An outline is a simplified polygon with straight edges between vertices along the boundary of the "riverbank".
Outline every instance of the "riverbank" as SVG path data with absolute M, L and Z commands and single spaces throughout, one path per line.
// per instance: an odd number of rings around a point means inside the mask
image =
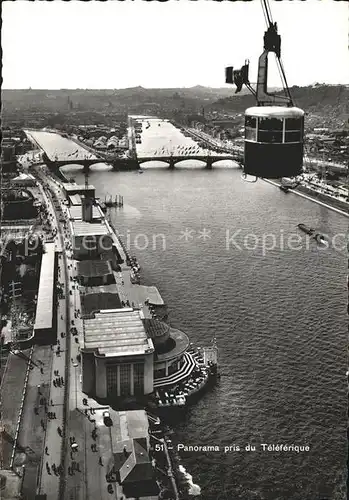
M 346 212 L 342 209 L 335 207 L 316 198 L 315 196 L 320 194 L 309 189 L 304 186 L 299 186 L 295 188 L 289 188 L 287 193 L 291 192 L 305 199 L 309 200 L 330 210 L 340 214 L 346 217 L 349 217 L 349 213 Z M 281 183 L 273 180 L 263 178 L 264 181 L 275 186 L 276 187 L 280 188 Z M 307 194 L 301 191 L 302 187 Z M 313 195 L 309 194 L 313 192 Z

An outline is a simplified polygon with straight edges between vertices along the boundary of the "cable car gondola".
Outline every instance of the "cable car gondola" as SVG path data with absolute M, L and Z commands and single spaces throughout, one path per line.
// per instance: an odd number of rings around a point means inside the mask
M 249 175 L 254 176 L 256 181 L 259 177 L 271 179 L 286 177 L 294 177 L 301 174 L 303 170 L 303 146 L 304 124 L 304 111 L 294 106 L 281 60 L 281 38 L 277 32 L 277 24 L 272 22 L 272 18 L 267 0 L 261 0 L 268 28 L 264 36 L 264 50 L 259 59 L 256 91 L 249 82 L 248 73 L 249 64 L 248 60 L 240 70 L 235 70 L 231 67 L 226 68 L 226 83 L 231 83 L 237 86 L 236 93 L 241 91 L 244 84 L 256 98 L 256 106 L 249 108 L 245 111 L 244 173 L 244 179 Z M 268 92 L 267 86 L 268 68 L 268 55 L 271 51 L 275 54 L 284 90 L 285 95 L 278 95 Z
M 297 107 L 287 108 L 289 107 L 266 106 L 264 107 L 251 107 L 246 110 L 245 114 L 244 173 L 250 175 L 267 178 L 294 177 L 302 173 L 303 157 L 303 133 L 304 111 Z

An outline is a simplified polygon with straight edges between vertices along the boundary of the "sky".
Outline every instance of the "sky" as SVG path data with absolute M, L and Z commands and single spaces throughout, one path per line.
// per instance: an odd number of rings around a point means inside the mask
M 263 37 L 266 26 L 260 1 L 256 0 L 249 2 L 171 0 L 164 2 L 136 0 L 97 2 L 64 1 L 58 0 L 52 2 L 19 0 L 3 3 L 1 40 L 3 51 L 3 89 L 29 88 L 38 89 L 81 88 L 106 89 L 134 87 L 157 88 L 189 87 L 197 85 L 216 87 L 226 87 L 224 72 L 226 65 L 240 68 L 246 59 L 250 59 L 250 82 L 256 82 L 258 58 L 263 49 Z M 282 58 L 289 85 L 303 86 L 316 83 L 349 84 L 349 52 L 348 47 L 349 3 L 331 0 L 281 1 L 270 0 L 272 14 L 282 38 Z M 282 86 L 271 54 L 269 86 Z

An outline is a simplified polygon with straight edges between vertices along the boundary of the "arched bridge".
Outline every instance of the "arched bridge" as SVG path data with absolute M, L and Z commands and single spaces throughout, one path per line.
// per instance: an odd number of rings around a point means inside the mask
M 68 165 L 81 165 L 85 168 L 89 168 L 91 165 L 99 163 L 104 163 L 105 159 L 102 157 L 94 157 L 90 158 L 88 157 L 67 158 L 62 157 L 56 158 L 50 158 L 44 154 L 43 157 L 43 161 L 49 165 L 58 168 Z
M 152 156 L 142 157 L 138 156 L 138 160 L 139 164 L 141 164 L 150 161 L 160 161 L 168 163 L 170 169 L 175 168 L 176 163 L 187 160 L 197 160 L 206 163 L 206 168 L 211 169 L 214 163 L 218 161 L 225 160 L 231 160 L 240 164 L 244 164 L 243 163 L 244 158 L 243 153 L 238 152 L 234 153 L 225 154 L 205 155 L 199 154 L 177 155 L 163 156 L 159 155 L 157 156 Z

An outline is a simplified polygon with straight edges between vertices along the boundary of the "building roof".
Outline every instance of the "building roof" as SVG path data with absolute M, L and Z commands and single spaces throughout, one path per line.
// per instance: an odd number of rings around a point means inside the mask
M 103 356 L 114 357 L 137 355 L 146 354 L 154 351 L 152 340 L 147 337 L 141 317 L 140 311 L 134 310 L 130 308 L 123 309 L 103 310 L 95 314 L 93 318 L 84 320 L 84 349 L 90 349 L 95 351 L 97 355 Z
M 155 319 L 151 319 L 145 318 L 143 321 L 145 328 L 147 334 L 150 338 L 161 337 L 169 333 L 170 331 L 170 326 L 167 324 L 161 321 Z
M 90 277 L 103 276 L 110 274 L 112 274 L 111 266 L 109 261 L 95 260 L 86 260 L 84 261 L 80 261 L 77 263 L 78 271 L 78 275 L 86 277 Z
M 89 236 L 87 235 L 94 236 L 105 235 L 109 234 L 109 230 L 104 223 L 98 222 L 90 223 L 85 221 L 79 220 L 73 220 L 71 223 L 74 236 Z
M 158 290 L 155 286 L 142 286 L 145 291 L 150 304 L 158 306 L 162 306 L 165 304 Z
M 153 468 L 147 451 L 137 439 L 133 439 L 119 443 L 124 447 L 117 453 L 117 457 L 119 460 L 119 471 L 121 484 L 128 482 L 135 482 L 152 480 L 154 476 Z
M 140 438 L 145 437 L 149 438 L 148 430 L 149 426 L 148 418 L 146 413 L 143 409 L 141 410 L 135 410 L 121 411 L 117 412 L 118 422 L 117 427 L 120 431 L 120 439 L 123 440 L 135 438 Z
M 190 342 L 188 337 L 185 333 L 181 331 L 176 329 L 170 328 L 170 334 L 169 339 L 172 341 L 168 344 L 172 347 L 165 352 L 158 353 L 159 348 L 157 348 L 156 359 L 158 362 L 167 361 L 178 357 L 185 353 L 189 346 Z
M 35 325 L 34 330 L 43 329 L 48 329 L 52 328 L 53 314 L 53 303 L 55 255 L 55 243 L 45 243 L 44 248 L 45 252 L 42 256 L 41 266 L 39 287 L 36 311 Z
M 118 289 L 116 284 L 114 281 L 114 283 L 103 285 L 91 285 L 93 286 L 88 285 L 84 285 L 79 288 L 84 291 L 85 294 L 93 293 L 91 294 L 105 293 L 118 294 Z M 103 309 L 107 309 L 109 308 L 105 308 Z
M 33 181 L 36 179 L 30 174 L 20 173 L 18 176 L 11 180 L 16 181 Z
M 97 311 L 109 309 L 118 309 L 122 307 L 120 299 L 118 293 L 88 293 L 80 296 L 81 300 L 82 312 L 82 316 L 89 315 Z
M 77 185 L 79 184 L 71 183 L 65 183 L 64 186 L 65 191 L 67 192 L 82 191 L 82 192 L 86 191 L 86 186 L 83 184 Z M 88 185 L 87 188 L 87 190 L 95 190 L 95 187 L 92 185 Z
M 69 199 L 70 205 L 76 206 L 74 205 L 81 205 L 82 203 L 81 196 L 79 194 L 75 194 L 70 196 L 69 195 Z
M 81 204 L 79 205 L 74 205 L 70 206 L 68 210 L 69 214 L 69 218 L 73 220 L 82 220 L 82 206 Z M 97 206 L 93 205 L 92 208 L 92 216 L 93 220 L 103 219 L 104 215 Z
M 143 410 L 118 411 L 113 419 L 115 419 L 115 426 L 117 433 L 113 434 L 112 443 L 112 451 L 114 458 L 114 468 L 120 472 L 121 482 L 132 482 L 147 481 L 153 479 L 153 470 L 148 453 L 149 447 L 149 424 L 146 412 Z M 116 434 L 118 439 L 113 439 Z

